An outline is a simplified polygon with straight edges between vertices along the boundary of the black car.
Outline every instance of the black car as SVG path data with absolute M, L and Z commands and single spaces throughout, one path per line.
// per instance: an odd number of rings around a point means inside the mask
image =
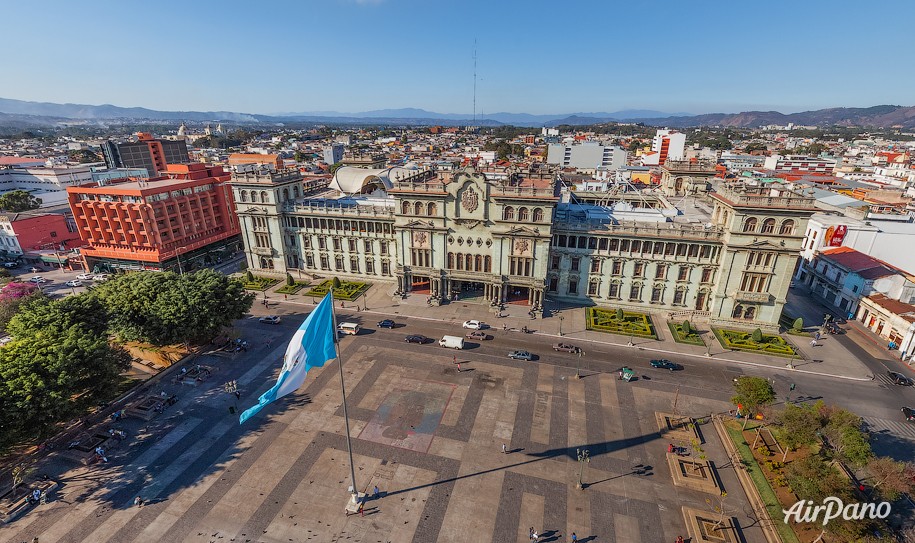
M 423 344 L 432 340 L 422 335 L 410 335 L 405 337 L 404 341 L 408 343 L 412 343 Z
M 907 421 L 915 421 L 915 410 L 909 407 L 902 407 L 901 410 L 903 413 Z
M 892 382 L 897 385 L 904 386 L 913 386 L 913 380 L 897 372 L 892 371 L 888 371 L 887 374 Z
M 385 319 L 377 323 L 377 327 L 384 328 L 388 328 L 392 329 L 395 327 L 395 323 L 393 320 L 389 319 Z
M 671 371 L 680 370 L 682 369 L 682 366 L 665 359 L 650 360 L 650 365 L 654 368 L 663 369 L 667 369 Z

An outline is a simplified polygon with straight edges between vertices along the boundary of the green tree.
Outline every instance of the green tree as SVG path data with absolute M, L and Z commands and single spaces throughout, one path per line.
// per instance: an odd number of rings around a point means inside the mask
M 819 415 L 815 406 L 805 405 L 800 406 L 788 405 L 784 411 L 779 414 L 776 422 L 781 428 L 781 440 L 785 447 L 782 462 L 786 461 L 788 450 L 795 450 L 802 446 L 811 444 L 816 442 L 818 438 L 817 433 L 821 427 Z
M 343 166 L 342 162 L 339 162 L 329 166 L 328 172 L 332 175 L 334 175 L 337 170 L 341 167 Z
M 251 270 L 250 269 L 246 271 L 245 276 L 247 282 L 252 283 L 255 281 L 255 277 Z
M 632 140 L 631 140 L 627 148 L 629 152 L 635 152 L 642 148 L 643 146 L 642 142 L 639 140 L 634 139 Z
M 804 324 L 803 318 L 802 317 L 798 317 L 798 318 L 794 320 L 792 328 L 796 331 L 800 331 L 803 330 Z
M 11 212 L 21 212 L 39 208 L 42 202 L 40 198 L 33 197 L 29 192 L 22 190 L 13 190 L 0 196 L 0 209 Z
M 81 164 L 99 162 L 103 159 L 96 153 L 89 150 L 78 150 L 76 151 L 69 151 L 68 156 L 69 160 L 77 162 Z
M 624 319 L 624 312 L 622 308 L 617 308 L 616 312 L 615 313 L 615 319 L 618 321 L 623 321 Z
M 752 332 L 751 337 L 752 340 L 757 343 L 761 343 L 763 339 L 763 334 L 760 328 L 757 328 Z
M 823 427 L 821 432 L 834 456 L 839 460 L 850 463 L 856 466 L 864 466 L 873 455 L 867 436 L 861 431 L 862 421 L 860 417 L 849 411 L 833 406 L 823 406 L 819 410 Z
M 287 272 L 286 275 L 286 280 L 285 278 L 286 285 L 291 287 L 295 285 L 295 282 L 291 274 Z
M 126 274 L 96 287 L 95 291 L 111 315 L 110 320 L 111 331 L 124 340 L 136 340 L 161 345 L 183 343 L 210 338 L 250 309 L 255 295 L 245 292 L 241 282 L 209 269 L 204 269 L 181 275 L 171 272 Z
M 915 483 L 913 478 L 915 470 L 912 465 L 886 457 L 875 457 L 868 462 L 866 468 L 871 477 L 869 481 L 872 487 L 879 493 L 881 498 L 887 501 L 892 502 L 900 498 L 902 494 L 911 492 Z
M 334 277 L 332 281 L 332 288 L 335 289 L 339 289 L 341 285 L 341 281 L 340 281 L 339 277 Z
M 681 326 L 681 330 L 684 336 L 686 336 L 690 335 L 692 331 L 691 324 L 689 320 L 684 320 Z
M 740 376 L 734 384 L 735 394 L 731 400 L 745 417 L 744 428 L 745 428 L 750 418 L 756 414 L 759 408 L 771 404 L 775 399 L 775 393 L 769 381 L 763 378 L 746 376 Z

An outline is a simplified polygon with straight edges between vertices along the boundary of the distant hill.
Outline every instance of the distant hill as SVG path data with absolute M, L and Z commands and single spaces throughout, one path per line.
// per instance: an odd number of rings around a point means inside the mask
M 467 125 L 473 123 L 484 126 L 512 125 L 533 127 L 567 125 L 581 126 L 614 122 L 641 122 L 648 125 L 677 127 L 716 126 L 751 128 L 772 124 L 785 125 L 789 123 L 820 126 L 850 126 L 915 129 L 915 107 L 883 105 L 866 108 L 833 108 L 789 114 L 772 111 L 755 111 L 732 114 L 674 115 L 652 110 L 625 110 L 608 113 L 602 112 L 547 115 L 503 112 L 488 114 L 476 119 L 466 114 L 443 114 L 415 108 L 373 110 L 359 113 L 344 113 L 328 111 L 267 115 L 221 111 L 161 111 L 138 107 L 122 107 L 111 105 L 62 104 L 24 101 L 0 98 L 0 123 L 14 123 L 18 125 L 52 126 L 68 120 L 94 121 L 120 119 L 169 121 L 228 122 L 243 124 L 298 122 L 302 123 L 363 125 L 368 124 L 391 125 Z

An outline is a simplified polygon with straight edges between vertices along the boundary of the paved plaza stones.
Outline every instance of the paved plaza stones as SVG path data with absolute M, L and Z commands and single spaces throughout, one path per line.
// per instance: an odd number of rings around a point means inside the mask
M 241 428 L 225 408 L 232 403 L 216 381 L 188 391 L 154 436 L 137 444 L 107 466 L 73 467 L 62 475 L 61 498 L 0 529 L 0 541 L 17 541 L 39 536 L 42 543 L 59 541 L 326 542 L 525 541 L 531 525 L 552 541 L 565 541 L 573 530 L 583 540 L 660 542 L 687 535 L 681 506 L 707 510 L 704 493 L 673 486 L 666 464 L 666 442 L 658 431 L 655 411 L 670 411 L 675 393 L 657 383 L 616 381 L 616 374 L 594 374 L 575 381 L 574 371 L 544 363 L 515 361 L 466 351 L 463 372 L 456 371 L 450 351 L 400 344 L 375 335 L 344 340 L 342 344 L 357 483 L 361 492 L 379 486 L 382 496 L 367 502 L 364 515 L 344 516 L 349 474 L 337 363 L 312 371 L 302 391 L 276 402 Z M 220 378 L 235 378 L 246 391 L 242 404 L 249 403 L 273 383 L 283 347 L 252 353 L 253 365 L 221 368 Z M 684 413 L 706 413 L 726 407 L 719 402 L 679 394 L 679 410 Z M 718 474 L 736 509 L 743 511 L 745 498 L 729 465 Z M 584 467 L 585 490 L 577 490 L 579 448 L 590 451 L 591 462 Z M 712 438 L 704 448 L 720 466 L 728 460 L 721 444 Z M 749 543 L 762 541 L 762 534 L 751 527 L 743 532 Z M 142 509 L 130 505 L 138 494 L 148 503 Z M 753 521 L 736 512 L 741 526 L 751 526 Z M 510 454 L 501 453 L 502 442 L 509 446 Z

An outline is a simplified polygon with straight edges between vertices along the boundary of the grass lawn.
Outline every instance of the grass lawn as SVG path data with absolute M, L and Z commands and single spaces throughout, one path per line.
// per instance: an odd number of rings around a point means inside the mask
M 690 333 L 685 335 L 683 332 L 683 322 L 679 323 L 668 321 L 668 326 L 676 342 L 701 346 L 705 346 L 705 344 L 701 337 L 695 330 L 691 328 Z
M 590 307 L 586 309 L 586 319 L 587 329 L 623 335 L 654 339 L 658 339 L 651 317 L 645 313 L 630 311 L 624 311 L 621 319 L 617 319 L 617 311 L 613 309 Z
M 276 290 L 277 293 L 286 294 L 295 294 L 304 288 L 311 284 L 308 282 L 303 282 L 297 281 L 292 285 L 284 284 L 284 286 Z
M 788 543 L 799 543 L 797 536 L 790 526 L 786 525 L 782 520 L 784 516 L 781 505 L 773 489 L 765 477 L 761 468 L 756 461 L 748 445 L 743 438 L 739 422 L 732 420 L 726 420 L 725 425 L 728 435 L 735 446 L 753 482 L 756 487 L 765 506 L 783 542 Z
M 773 335 L 763 334 L 760 342 L 753 341 L 751 332 L 713 327 L 713 331 L 716 337 L 724 348 L 728 349 L 774 355 L 779 356 L 790 357 L 797 355 L 796 351 L 793 348 L 785 339 L 777 335 Z
M 354 301 L 366 292 L 371 286 L 362 282 L 355 282 L 341 281 L 340 287 L 334 289 L 334 299 L 339 300 Z M 315 286 L 303 295 L 309 296 L 318 297 L 324 297 L 332 286 L 334 280 L 326 280 Z

